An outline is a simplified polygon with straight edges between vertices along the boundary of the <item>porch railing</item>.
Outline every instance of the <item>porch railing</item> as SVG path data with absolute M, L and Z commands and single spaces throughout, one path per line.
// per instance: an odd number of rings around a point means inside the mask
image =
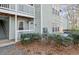
M 31 16 L 34 16 L 34 7 L 29 5 L 21 4 L 17 4 L 17 8 L 16 7 L 16 5 L 14 4 L 0 4 L 0 9 L 2 9 L 10 11 L 15 11 L 16 13 L 16 9 L 17 9 L 17 12 L 23 14 Z
M 13 4 L 0 4 L 0 8 L 3 9 L 11 11 L 15 11 L 15 5 Z

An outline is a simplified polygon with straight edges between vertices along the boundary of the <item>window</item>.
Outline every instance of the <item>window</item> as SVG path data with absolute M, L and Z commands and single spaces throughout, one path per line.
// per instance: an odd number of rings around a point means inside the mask
M 52 32 L 56 32 L 59 31 L 59 27 L 52 27 Z
M 52 29 L 52 32 L 54 32 L 54 26 Z
M 48 33 L 48 29 L 47 28 L 43 28 L 43 33 Z
M 23 26 L 23 22 L 19 22 L 19 30 L 23 30 L 24 29 Z

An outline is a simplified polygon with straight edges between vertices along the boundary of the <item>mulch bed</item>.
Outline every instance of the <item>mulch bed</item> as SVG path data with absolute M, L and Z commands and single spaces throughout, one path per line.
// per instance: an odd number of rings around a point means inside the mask
M 20 42 L 16 43 L 16 48 L 20 49 L 24 51 L 26 55 L 78 55 L 79 53 L 79 48 L 77 48 L 79 47 L 75 48 L 71 46 L 66 47 L 62 46 L 59 48 L 58 48 L 53 44 L 46 44 L 35 41 L 36 42 L 29 43 L 31 44 L 22 45 Z

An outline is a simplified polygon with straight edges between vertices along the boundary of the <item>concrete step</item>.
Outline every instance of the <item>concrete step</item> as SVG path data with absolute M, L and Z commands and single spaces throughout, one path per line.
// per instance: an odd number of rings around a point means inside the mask
M 15 44 L 15 41 L 9 40 L 0 40 L 0 47 L 9 46 L 7 45 Z

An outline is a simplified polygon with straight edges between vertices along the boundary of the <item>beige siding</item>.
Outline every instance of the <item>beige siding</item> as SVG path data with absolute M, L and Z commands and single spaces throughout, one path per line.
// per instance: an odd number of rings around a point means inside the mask
M 43 27 L 48 28 L 48 32 L 51 33 L 55 33 L 53 32 L 52 32 L 52 28 L 55 24 L 55 27 L 59 27 L 59 31 L 54 32 L 57 33 L 62 33 L 63 31 L 64 26 L 63 25 L 63 21 L 64 17 L 63 19 L 58 13 L 57 14 L 53 14 L 53 9 L 52 11 L 53 6 L 56 6 L 54 8 L 58 10 L 56 11 L 59 12 L 60 8 L 60 6 L 58 4 L 57 6 L 51 4 L 42 4 L 42 28 L 45 28 Z
M 52 9 L 52 5 L 50 4 L 43 4 L 42 7 L 42 28 L 44 28 L 44 27 L 48 28 L 48 32 L 51 33 L 52 33 L 52 23 L 54 19 L 53 18 Z
M 35 32 L 37 33 L 41 33 L 41 5 L 40 4 L 36 4 L 34 5 L 35 9 Z
M 18 33 L 18 39 L 20 39 L 21 34 L 31 33 L 34 32 L 34 21 L 35 20 L 26 18 L 20 17 L 18 17 L 18 24 L 17 22 L 18 26 L 17 28 L 19 32 Z M 27 31 L 23 31 L 18 29 L 19 27 L 19 23 L 20 21 L 24 23 L 23 28 L 24 26 L 24 30 L 27 30 Z M 29 24 L 27 22 L 28 20 Z M 33 30 L 31 31 L 29 31 L 29 30 Z

